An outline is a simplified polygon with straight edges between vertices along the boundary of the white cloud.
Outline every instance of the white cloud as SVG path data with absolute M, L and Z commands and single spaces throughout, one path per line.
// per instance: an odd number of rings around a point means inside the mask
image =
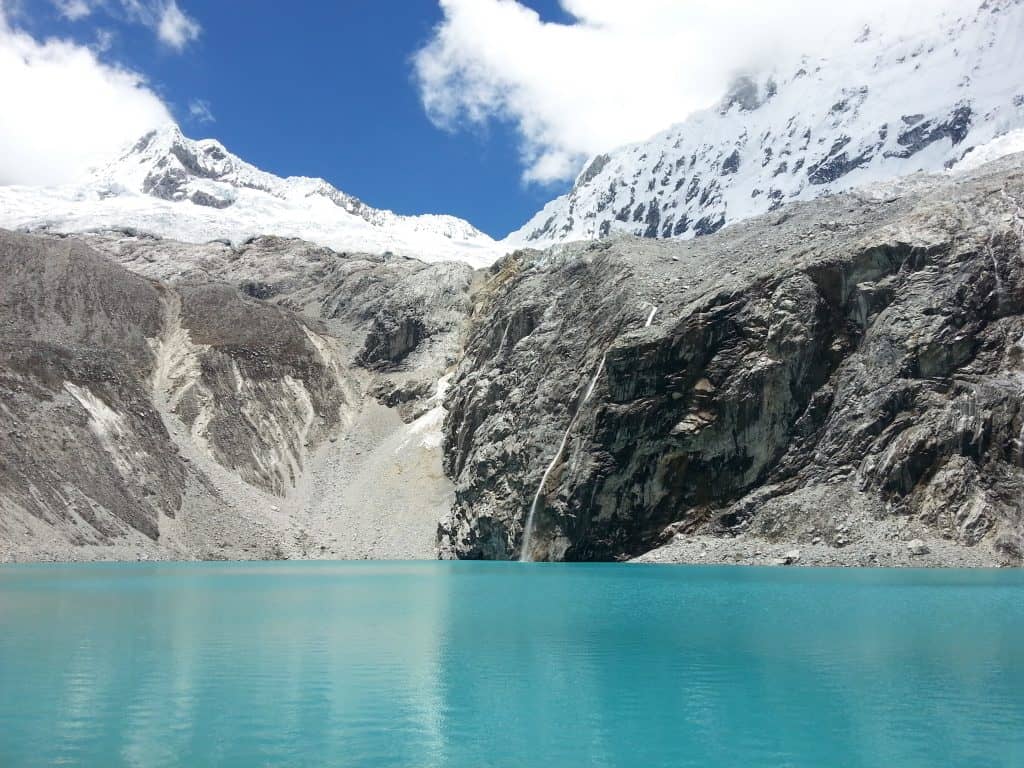
M 208 102 L 200 99 L 194 99 L 189 104 L 189 116 L 198 123 L 211 123 L 216 121 Z
M 190 43 L 197 40 L 202 31 L 201 25 L 179 7 L 176 0 L 51 0 L 61 15 L 70 21 L 78 21 L 99 12 L 133 23 L 141 24 L 153 30 L 161 42 L 179 53 Z
M 0 184 L 50 185 L 72 181 L 94 164 L 106 159 L 151 128 L 173 122 L 170 112 L 140 74 L 102 62 L 92 48 L 69 41 L 54 39 L 40 41 L 10 26 L 2 0 L 0 0 L 0 100 L 5 106 L 0 115 Z
M 107 53 L 112 47 L 116 36 L 112 30 L 103 28 L 96 28 L 94 41 L 91 47 L 99 54 Z
M 92 8 L 87 0 L 53 0 L 60 14 L 66 18 L 73 21 L 83 18 L 91 14 Z
M 157 28 L 158 37 L 161 41 L 180 52 L 189 42 L 198 39 L 201 29 L 200 25 L 193 19 L 182 12 L 174 0 L 170 0 L 160 7 Z
M 823 54 L 836 44 L 849 43 L 866 22 L 883 23 L 907 29 L 934 17 L 937 7 L 981 0 L 863 0 L 855 4 L 805 0 L 561 0 L 562 8 L 576 20 L 571 24 L 544 23 L 536 13 L 516 0 L 439 0 L 445 18 L 426 47 L 416 54 L 414 63 L 422 100 L 430 118 L 438 125 L 452 130 L 465 123 L 483 124 L 492 119 L 513 121 L 521 136 L 525 181 L 548 182 L 572 177 L 587 156 L 648 137 L 719 99 L 735 76 L 802 53 Z

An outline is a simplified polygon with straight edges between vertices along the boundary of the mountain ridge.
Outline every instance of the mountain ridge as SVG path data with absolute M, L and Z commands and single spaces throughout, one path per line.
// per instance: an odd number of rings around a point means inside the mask
M 522 227 L 498 242 L 460 218 L 441 214 L 408 216 L 373 207 L 319 177 L 275 176 L 239 158 L 216 139 L 189 140 L 174 124 L 149 132 L 78 183 L 49 188 L 17 186 L 0 187 L 0 226 L 19 231 L 67 234 L 112 230 L 146 234 L 191 243 L 223 240 L 236 245 L 262 235 L 298 238 L 340 251 L 399 254 L 430 262 L 454 260 L 485 268 L 509 251 L 618 234 L 684 239 L 709 234 L 731 223 L 779 208 L 783 203 L 877 185 L 916 173 L 948 170 L 959 162 L 972 166 L 1024 147 L 1024 86 L 1015 75 L 1024 68 L 1024 0 L 982 0 L 971 13 L 939 15 L 926 33 L 905 34 L 895 28 L 864 29 L 851 45 L 828 57 L 798 56 L 760 72 L 740 75 L 717 106 L 697 113 L 653 137 L 591 158 L 568 193 L 551 201 Z
M 456 503 L 438 531 L 442 555 L 461 559 L 616 560 L 643 556 L 657 562 L 773 562 L 798 546 L 802 565 L 950 564 L 960 555 L 992 551 L 996 562 L 1020 562 L 1024 547 L 1020 492 L 1024 484 L 1024 155 L 1016 153 L 966 173 L 920 175 L 894 182 L 884 194 L 847 193 L 798 202 L 691 241 L 618 237 L 517 252 L 496 263 L 479 289 L 463 355 L 446 398 L 445 466 L 456 485 Z M 928 543 L 916 553 L 907 544 L 918 539 Z
M 500 256 L 500 248 L 490 237 L 460 218 L 441 214 L 406 216 L 371 206 L 320 178 L 296 176 L 278 177 L 240 159 L 216 139 L 190 140 L 173 124 L 148 132 L 126 148 L 113 160 L 94 169 L 80 182 L 53 188 L 14 186 L 0 187 L 0 225 L 14 230 L 65 233 L 125 229 L 186 242 L 199 243 L 221 239 L 237 244 L 262 235 L 297 237 L 337 250 L 374 253 L 391 252 L 428 261 L 455 260 L 482 267 Z
M 817 59 L 803 57 L 761 73 L 739 76 L 718 106 L 699 112 L 649 139 L 591 158 L 568 193 L 554 200 L 503 241 L 510 246 L 542 247 L 557 242 L 598 239 L 614 232 L 650 237 L 686 238 L 709 234 L 732 222 L 776 209 L 787 201 L 809 199 L 925 171 L 943 171 L 965 158 L 970 152 L 1024 126 L 1024 87 L 1017 74 L 1024 70 L 1024 4 L 1019 0 L 984 0 L 972 14 L 941 16 L 928 34 L 905 36 L 898 30 L 865 28 L 847 52 Z

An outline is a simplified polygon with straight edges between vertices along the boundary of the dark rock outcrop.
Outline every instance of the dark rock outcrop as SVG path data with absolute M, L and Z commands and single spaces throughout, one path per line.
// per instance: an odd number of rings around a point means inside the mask
M 795 541 L 812 531 L 839 547 L 890 519 L 906 519 L 961 546 L 984 548 L 996 559 L 1020 560 L 1024 530 L 1024 178 L 1019 155 L 966 177 L 920 177 L 883 196 L 844 195 L 790 207 L 686 244 L 617 239 L 543 252 L 522 251 L 499 262 L 479 296 L 466 354 L 449 391 L 445 441 L 447 471 L 457 483 L 457 504 L 438 532 L 444 555 L 465 558 L 509 558 L 520 554 L 525 519 L 545 469 L 556 458 L 540 493 L 531 555 L 540 559 L 598 560 L 633 557 L 680 533 L 730 537 L 753 531 L 766 540 Z
M 360 363 L 369 367 L 377 367 L 388 368 L 399 364 L 416 348 L 426 335 L 426 327 L 420 318 L 405 315 L 397 316 L 382 313 L 375 320 L 365 345 L 358 358 Z
M 969 133 L 974 112 L 969 105 L 960 105 L 943 120 L 932 120 L 916 123 L 898 136 L 897 143 L 903 148 L 897 152 L 891 152 L 890 156 L 905 158 L 913 156 L 935 142 L 948 138 L 954 146 L 959 145 Z

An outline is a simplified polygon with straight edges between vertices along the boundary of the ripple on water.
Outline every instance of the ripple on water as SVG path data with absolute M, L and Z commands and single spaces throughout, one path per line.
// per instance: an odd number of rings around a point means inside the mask
M 0 766 L 95 766 L 292 765 L 447 766 L 855 766 L 1024 766 L 1024 574 L 1017 572 L 860 571 L 438 563 L 285 564 L 11 567 L 0 570 Z

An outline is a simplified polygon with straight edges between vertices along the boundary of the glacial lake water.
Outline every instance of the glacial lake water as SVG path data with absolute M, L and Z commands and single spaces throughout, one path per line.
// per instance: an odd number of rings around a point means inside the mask
M 261 563 L 243 564 L 0 566 L 0 766 L 384 766 L 437 767 L 536 766 L 864 767 L 1024 766 L 1024 572 L 773 569 L 649 566 L 438 563 Z

